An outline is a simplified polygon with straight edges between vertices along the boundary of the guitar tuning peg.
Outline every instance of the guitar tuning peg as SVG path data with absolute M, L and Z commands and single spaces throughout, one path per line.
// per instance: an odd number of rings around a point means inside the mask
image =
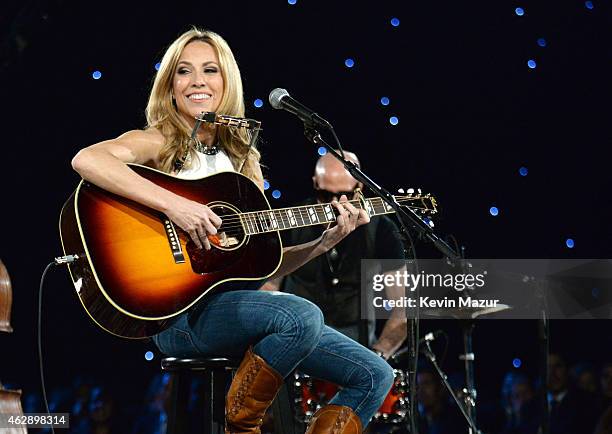
M 409 188 L 408 190 L 407 188 L 407 192 L 408 194 L 412 194 L 414 193 L 414 189 L 413 188 Z
M 404 189 L 403 188 L 399 188 L 398 191 L 398 193 L 402 193 L 403 194 L 404 193 Z
M 419 195 L 420 193 L 421 195 L 422 191 L 420 188 L 417 190 Z

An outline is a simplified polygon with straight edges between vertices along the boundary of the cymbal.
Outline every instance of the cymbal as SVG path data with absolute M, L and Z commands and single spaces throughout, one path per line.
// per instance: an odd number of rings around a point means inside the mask
M 506 304 L 502 304 L 498 303 L 495 307 L 487 307 L 483 308 L 473 307 L 449 308 L 425 308 L 420 309 L 420 316 L 423 317 L 441 318 L 466 319 L 474 319 L 480 316 L 493 314 L 499 312 L 511 309 L 512 307 Z

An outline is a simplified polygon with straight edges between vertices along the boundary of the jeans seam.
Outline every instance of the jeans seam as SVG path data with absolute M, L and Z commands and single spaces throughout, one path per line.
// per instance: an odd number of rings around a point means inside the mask
M 319 350 L 348 361 L 354 364 L 363 368 L 368 372 L 370 379 L 370 387 L 366 395 L 359 403 L 354 410 L 355 413 L 359 412 L 364 404 L 368 401 L 371 394 L 374 388 L 374 379 L 373 381 L 374 376 L 372 372 L 367 365 L 362 364 L 357 361 L 328 350 L 320 346 Z
M 259 301 L 247 301 L 243 300 L 239 301 L 231 301 L 214 303 L 206 308 L 211 308 L 221 307 L 225 305 L 255 305 L 266 306 L 276 308 L 285 313 L 291 319 L 298 330 L 300 330 L 299 334 L 293 338 L 291 340 L 288 344 L 283 346 L 284 352 L 287 352 L 287 347 L 293 346 L 294 344 L 303 333 L 303 328 L 299 327 L 299 322 L 296 315 L 291 311 L 287 309 L 282 305 Z M 268 364 L 274 366 L 282 357 L 282 351 L 272 360 L 268 361 Z
M 196 344 L 192 336 L 192 335 L 191 331 L 184 330 L 180 328 L 176 327 L 173 326 L 172 328 L 175 332 L 179 332 L 185 335 L 187 339 L 189 344 L 191 345 L 193 349 L 195 349 L 198 353 L 203 354 L 201 350 L 197 344 L 196 346 Z
M 317 340 L 317 344 L 313 346 L 311 350 L 300 360 L 299 360 L 291 367 L 290 372 L 295 370 L 299 365 L 301 362 L 303 360 L 310 356 L 316 349 L 323 333 L 323 331 L 324 327 L 322 327 L 318 337 Z M 324 321 L 322 311 L 319 316 L 324 326 Z

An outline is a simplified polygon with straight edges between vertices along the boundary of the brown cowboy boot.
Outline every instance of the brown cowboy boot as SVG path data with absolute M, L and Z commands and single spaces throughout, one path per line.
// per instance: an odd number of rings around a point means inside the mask
M 351 408 L 346 406 L 331 405 L 327 405 L 316 412 L 313 416 L 309 427 L 305 434 L 362 434 L 362 429 L 361 420 L 355 414 Z
M 283 383 L 283 377 L 266 363 L 262 358 L 252 352 L 252 348 L 249 348 L 234 377 L 226 398 L 226 421 L 225 434 L 260 434 L 260 428 L 263 421 L 263 417 L 267 409 L 271 404 Z

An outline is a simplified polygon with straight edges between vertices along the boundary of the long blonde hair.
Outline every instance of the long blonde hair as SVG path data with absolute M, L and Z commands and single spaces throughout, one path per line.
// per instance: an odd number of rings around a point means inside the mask
M 233 54 L 227 42 L 219 35 L 211 31 L 198 29 L 194 27 L 180 36 L 169 46 L 164 55 L 154 81 L 146 109 L 147 127 L 159 129 L 165 139 L 165 143 L 160 152 L 159 159 L 160 169 L 166 172 L 173 172 L 176 162 L 188 166 L 195 156 L 195 148 L 191 138 L 191 128 L 179 114 L 172 100 L 172 92 L 173 80 L 179 59 L 185 46 L 191 42 L 200 41 L 210 44 L 216 52 L 224 84 L 224 92 L 216 113 L 238 117 L 244 117 L 245 109 L 241 74 Z M 260 154 L 254 146 L 250 147 L 248 133 L 242 129 L 217 126 L 217 139 L 231 160 L 235 168 L 259 184 L 263 181 L 259 167 Z

